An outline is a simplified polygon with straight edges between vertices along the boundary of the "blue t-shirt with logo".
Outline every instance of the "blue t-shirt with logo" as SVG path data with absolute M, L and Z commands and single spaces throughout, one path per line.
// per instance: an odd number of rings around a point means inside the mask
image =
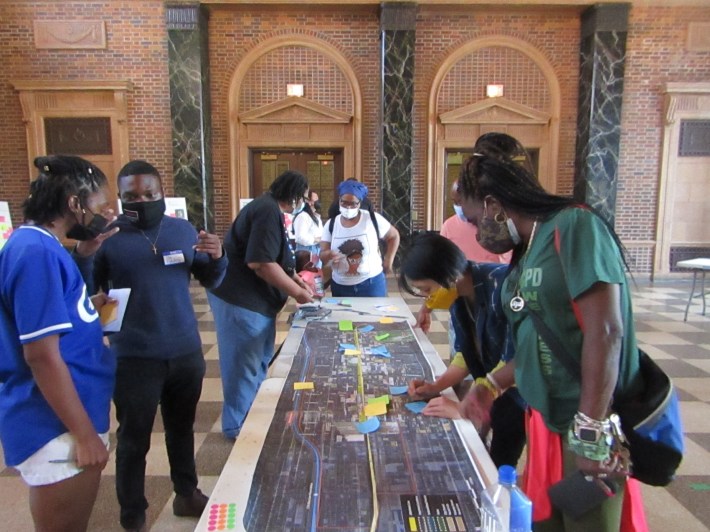
M 80 399 L 98 434 L 109 430 L 109 410 L 114 381 L 115 359 L 104 343 L 99 317 L 88 296 L 86 286 L 75 263 L 56 237 L 42 227 L 22 226 L 14 231 L 0 253 L 0 435 L 7 464 L 12 466 L 21 463 L 52 439 L 67 431 L 40 391 L 24 358 L 22 346 L 50 335 L 60 335 L 59 347 L 62 358 L 67 366 Z

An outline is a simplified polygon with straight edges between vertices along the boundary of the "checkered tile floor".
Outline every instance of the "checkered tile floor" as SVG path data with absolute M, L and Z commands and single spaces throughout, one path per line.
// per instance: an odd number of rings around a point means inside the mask
M 689 282 L 650 285 L 640 283 L 633 296 L 638 337 L 641 346 L 672 376 L 679 391 L 686 435 L 687 455 L 680 469 L 678 478 L 668 489 L 644 487 L 646 510 L 652 532 L 682 528 L 683 532 L 707 531 L 710 524 L 710 313 L 705 317 L 700 314 L 700 300 L 694 300 L 686 323 L 682 321 L 689 290 Z M 230 451 L 232 444 L 221 436 L 219 420 L 222 396 L 214 325 L 204 291 L 196 286 L 192 289 L 194 307 L 199 323 L 207 365 L 207 371 L 195 427 L 198 471 L 202 490 L 210 494 Z M 193 530 L 197 520 L 185 518 L 175 518 L 172 514 L 172 494 L 161 419 L 159 413 L 155 423 L 151 449 L 147 461 L 146 491 L 150 504 L 147 514 L 150 530 L 178 532 Z M 14 470 L 0 463 L 0 529 L 11 531 L 32 530 L 28 506 L 28 491 Z M 103 476 L 100 491 L 90 524 L 91 531 L 120 531 L 114 485 L 114 452 Z M 447 312 L 436 311 L 429 337 L 443 358 L 448 359 Z M 279 318 L 277 344 L 284 339 L 288 331 L 286 320 L 293 308 L 290 304 Z M 407 303 L 414 312 L 419 308 L 420 299 L 406 297 Z M 112 451 L 115 447 L 115 422 L 111 429 Z M 390 281 L 390 296 L 400 293 Z

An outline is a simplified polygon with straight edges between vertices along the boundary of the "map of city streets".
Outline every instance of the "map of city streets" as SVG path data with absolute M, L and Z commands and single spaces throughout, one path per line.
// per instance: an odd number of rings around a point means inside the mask
M 381 532 L 408 531 L 473 531 L 479 528 L 478 496 L 482 488 L 480 478 L 452 421 L 411 413 L 404 405 L 411 400 L 405 395 L 390 396 L 386 414 L 379 416 L 380 428 L 368 434 L 359 433 L 355 423 L 365 421 L 363 410 L 369 399 L 389 394 L 391 386 L 404 386 L 415 376 L 432 380 L 431 370 L 409 325 L 405 322 L 368 324 L 355 322 L 351 331 L 340 330 L 339 323 L 309 322 L 286 382 L 254 473 L 244 524 L 247 531 L 324 531 Z M 385 345 L 391 357 L 375 356 L 370 349 Z M 294 383 L 313 383 L 313 389 L 295 390 Z M 341 344 L 349 344 L 357 348 L 344 351 Z

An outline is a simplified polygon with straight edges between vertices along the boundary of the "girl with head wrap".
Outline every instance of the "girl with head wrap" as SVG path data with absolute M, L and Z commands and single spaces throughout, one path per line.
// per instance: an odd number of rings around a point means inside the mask
M 338 190 L 340 214 L 324 228 L 321 244 L 321 259 L 324 264 L 331 263 L 332 271 L 331 291 L 335 297 L 384 297 L 387 293 L 385 274 L 391 272 L 394 257 L 399 246 L 399 233 L 387 220 L 378 213 L 374 213 L 371 206 L 366 210 L 362 208 L 367 197 L 368 187 L 356 180 L 347 180 L 339 184 Z M 386 249 L 382 254 L 379 245 L 379 239 L 385 241 Z

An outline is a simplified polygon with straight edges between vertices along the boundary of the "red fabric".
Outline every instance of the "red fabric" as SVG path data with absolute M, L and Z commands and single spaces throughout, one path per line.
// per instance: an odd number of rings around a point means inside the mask
M 523 477 L 523 490 L 533 503 L 533 522 L 543 521 L 550 518 L 552 514 L 552 506 L 549 499 L 548 492 L 549 487 L 563 478 L 563 467 L 562 444 L 560 435 L 549 430 L 545 424 L 542 416 L 539 412 L 529 408 L 526 417 L 527 447 L 528 451 L 526 468 Z M 626 482 L 620 527 L 620 532 L 648 532 L 649 528 L 647 524 L 639 482 L 630 478 Z
M 563 462 L 561 440 L 558 434 L 552 432 L 547 429 L 542 416 L 538 411 L 529 408 L 526 417 L 527 447 L 527 461 L 523 479 L 523 490 L 533 503 L 533 522 L 542 521 L 551 517 L 552 509 L 548 494 L 548 488 L 563 478 L 562 466 Z
M 648 532 L 649 528 L 646 520 L 640 484 L 636 479 L 629 478 L 626 483 L 622 512 L 620 528 L 620 532 Z

